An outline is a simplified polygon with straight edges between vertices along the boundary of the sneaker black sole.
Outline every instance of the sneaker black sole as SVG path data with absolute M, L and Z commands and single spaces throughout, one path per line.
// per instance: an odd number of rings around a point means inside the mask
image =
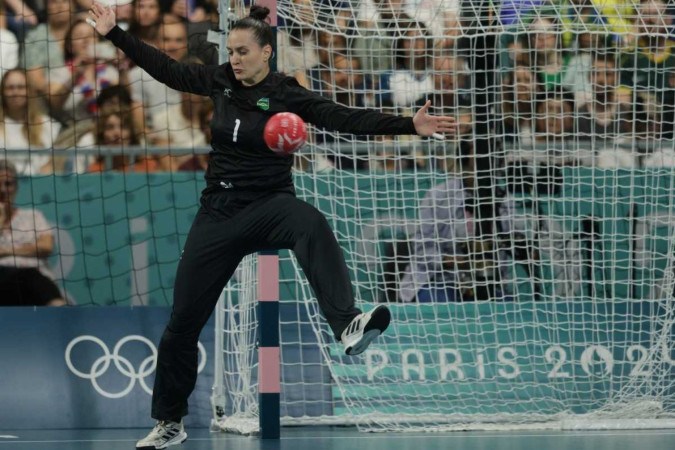
M 364 328 L 364 334 L 372 330 L 379 330 L 381 334 L 387 329 L 390 323 L 391 319 L 391 313 L 386 305 L 378 305 L 373 311 L 370 319 Z
M 354 356 L 364 352 L 373 340 L 374 340 L 387 329 L 391 320 L 391 314 L 388 308 L 384 305 L 380 305 L 374 309 L 368 322 L 364 328 L 363 337 L 353 345 L 345 350 L 345 353 L 349 356 Z

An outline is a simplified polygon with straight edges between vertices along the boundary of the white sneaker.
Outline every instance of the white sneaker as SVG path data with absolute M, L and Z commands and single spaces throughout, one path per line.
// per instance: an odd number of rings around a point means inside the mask
M 136 449 L 146 449 L 151 450 L 164 449 L 170 446 L 182 444 L 187 438 L 187 434 L 184 430 L 183 422 L 159 421 L 150 433 L 144 438 L 138 441 L 136 445 Z
M 341 336 L 341 341 L 345 346 L 345 354 L 350 356 L 357 355 L 365 351 L 372 341 L 385 331 L 389 324 L 391 319 L 391 315 L 389 309 L 384 305 L 380 305 L 369 312 L 360 314 L 354 318 L 343 332 Z

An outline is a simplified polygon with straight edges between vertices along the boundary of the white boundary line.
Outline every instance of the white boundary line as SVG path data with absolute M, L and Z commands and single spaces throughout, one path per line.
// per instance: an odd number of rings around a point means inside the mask
M 409 435 L 405 433 L 394 433 L 386 435 L 362 433 L 364 435 L 354 436 L 340 436 L 340 433 L 331 433 L 335 436 L 328 436 L 324 434 L 318 434 L 313 436 L 291 437 L 280 437 L 283 441 L 305 440 L 333 438 L 342 440 L 347 439 L 446 439 L 490 439 L 544 437 L 571 437 L 578 438 L 601 437 L 617 437 L 631 435 L 643 438 L 647 436 L 675 436 L 675 431 L 644 431 L 626 430 L 628 431 L 606 432 L 582 431 L 567 431 L 551 433 L 521 434 L 487 432 L 479 434 L 469 434 L 452 432 L 440 433 L 431 433 L 416 435 Z M 115 442 L 136 442 L 136 439 L 75 439 L 73 440 L 28 440 L 22 441 L 0 442 L 0 446 L 4 444 L 66 443 L 92 443 Z M 246 436 L 230 435 L 228 436 L 204 438 L 197 437 L 187 439 L 191 441 L 221 441 L 233 439 L 251 440 Z
M 504 434 L 497 434 L 492 431 L 487 431 L 482 434 L 468 434 L 461 432 L 432 432 L 421 435 L 410 435 L 406 433 L 392 433 L 385 435 L 375 433 L 370 436 L 334 436 L 337 439 L 391 439 L 424 438 L 463 439 L 467 438 L 478 439 L 546 437 L 581 437 L 585 438 L 592 437 L 622 437 L 634 435 L 643 437 L 646 436 L 675 436 L 675 431 L 670 431 L 656 432 L 649 430 L 630 430 L 613 432 L 581 430 L 583 431 L 561 431 L 556 433 L 546 434 L 511 434 L 507 432 L 501 432 Z M 315 436 L 291 437 L 281 437 L 282 440 L 301 440 L 332 437 L 332 436 L 317 435 Z

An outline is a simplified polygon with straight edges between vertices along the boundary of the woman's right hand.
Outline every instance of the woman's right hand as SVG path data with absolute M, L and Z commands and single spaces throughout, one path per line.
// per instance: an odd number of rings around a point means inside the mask
M 89 12 L 89 19 L 93 20 L 93 23 L 88 20 L 88 21 L 96 30 L 100 34 L 104 36 L 108 34 L 116 25 L 116 19 L 114 9 L 111 7 L 104 6 L 94 1 Z

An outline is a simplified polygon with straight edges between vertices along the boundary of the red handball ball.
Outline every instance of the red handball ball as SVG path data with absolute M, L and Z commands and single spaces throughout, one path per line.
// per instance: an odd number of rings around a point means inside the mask
M 307 130 L 306 125 L 302 118 L 293 113 L 287 112 L 274 114 L 267 122 L 264 129 L 264 139 L 268 147 L 273 151 L 280 154 L 291 154 L 298 150 L 305 144 L 307 137 Z

